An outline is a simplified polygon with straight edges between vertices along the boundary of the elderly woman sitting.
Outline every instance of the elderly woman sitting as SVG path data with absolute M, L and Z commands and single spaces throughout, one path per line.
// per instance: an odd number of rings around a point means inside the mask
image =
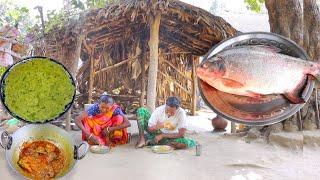
M 88 108 L 88 110 L 83 113 L 76 121 L 76 123 L 82 131 L 82 139 L 88 141 L 92 145 L 109 145 L 113 146 L 121 144 L 126 144 L 128 140 L 128 134 L 126 128 L 131 126 L 129 121 L 124 115 L 120 107 L 116 104 L 114 102 L 113 98 L 107 95 L 102 95 L 99 101 Z

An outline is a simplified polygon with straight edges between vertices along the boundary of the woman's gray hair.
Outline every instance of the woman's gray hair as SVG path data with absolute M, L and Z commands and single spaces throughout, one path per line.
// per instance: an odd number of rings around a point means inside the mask
M 114 104 L 114 100 L 111 96 L 107 95 L 101 95 L 99 101 L 99 103 Z

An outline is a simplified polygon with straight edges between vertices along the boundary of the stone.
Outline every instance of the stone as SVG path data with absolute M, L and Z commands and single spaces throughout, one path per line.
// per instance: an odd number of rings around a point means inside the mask
M 269 131 L 269 133 L 273 133 L 282 132 L 284 127 L 283 126 L 283 125 L 280 121 L 279 123 L 273 124 L 269 126 L 267 131 Z
M 285 121 L 284 120 L 283 127 L 284 131 L 289 132 L 295 132 L 299 131 L 299 127 L 298 126 L 295 118 L 291 118 L 289 119 Z
M 315 130 L 317 129 L 316 122 L 310 119 L 306 119 L 305 121 L 304 119 L 303 126 L 303 130 L 312 130 L 310 131 Z
M 269 137 L 269 142 L 274 145 L 278 145 L 284 147 L 291 148 L 289 149 L 302 150 L 303 148 L 303 134 L 300 132 L 280 132 L 278 133 L 271 133 Z
M 319 147 L 320 145 L 320 130 L 316 130 L 318 131 L 304 131 L 303 134 L 303 139 L 304 145 L 309 146 L 315 146 Z
M 261 136 L 261 132 L 260 132 L 259 128 L 256 128 L 255 127 L 251 128 L 247 133 L 247 136 L 245 137 L 252 139 L 256 139 L 260 137 Z

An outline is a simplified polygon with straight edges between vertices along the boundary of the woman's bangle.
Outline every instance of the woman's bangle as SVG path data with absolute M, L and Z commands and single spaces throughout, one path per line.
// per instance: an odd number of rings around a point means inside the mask
M 92 133 L 91 133 L 88 138 L 89 141 L 90 139 L 93 135 Z
M 107 130 L 108 134 L 110 132 L 109 129 L 109 125 L 106 130 Z

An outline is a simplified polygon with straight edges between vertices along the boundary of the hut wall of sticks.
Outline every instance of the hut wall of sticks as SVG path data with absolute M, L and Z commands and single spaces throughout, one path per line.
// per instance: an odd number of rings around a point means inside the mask
M 76 19 L 72 19 L 63 27 L 50 32 L 34 44 L 36 48 L 35 55 L 42 55 L 53 58 L 65 64 L 70 71 L 76 78 L 79 92 L 77 99 L 78 104 L 92 103 L 101 93 L 106 92 L 112 96 L 125 107 L 132 109 L 139 106 L 146 106 L 152 109 L 163 103 L 168 96 L 178 96 L 181 100 L 184 108 L 194 114 L 196 108 L 197 90 L 197 84 L 195 69 L 199 62 L 199 58 L 207 53 L 210 48 L 224 39 L 236 34 L 236 30 L 221 17 L 215 16 L 204 10 L 177 0 L 124 0 L 119 3 L 109 5 L 104 8 L 92 10 L 82 14 Z

